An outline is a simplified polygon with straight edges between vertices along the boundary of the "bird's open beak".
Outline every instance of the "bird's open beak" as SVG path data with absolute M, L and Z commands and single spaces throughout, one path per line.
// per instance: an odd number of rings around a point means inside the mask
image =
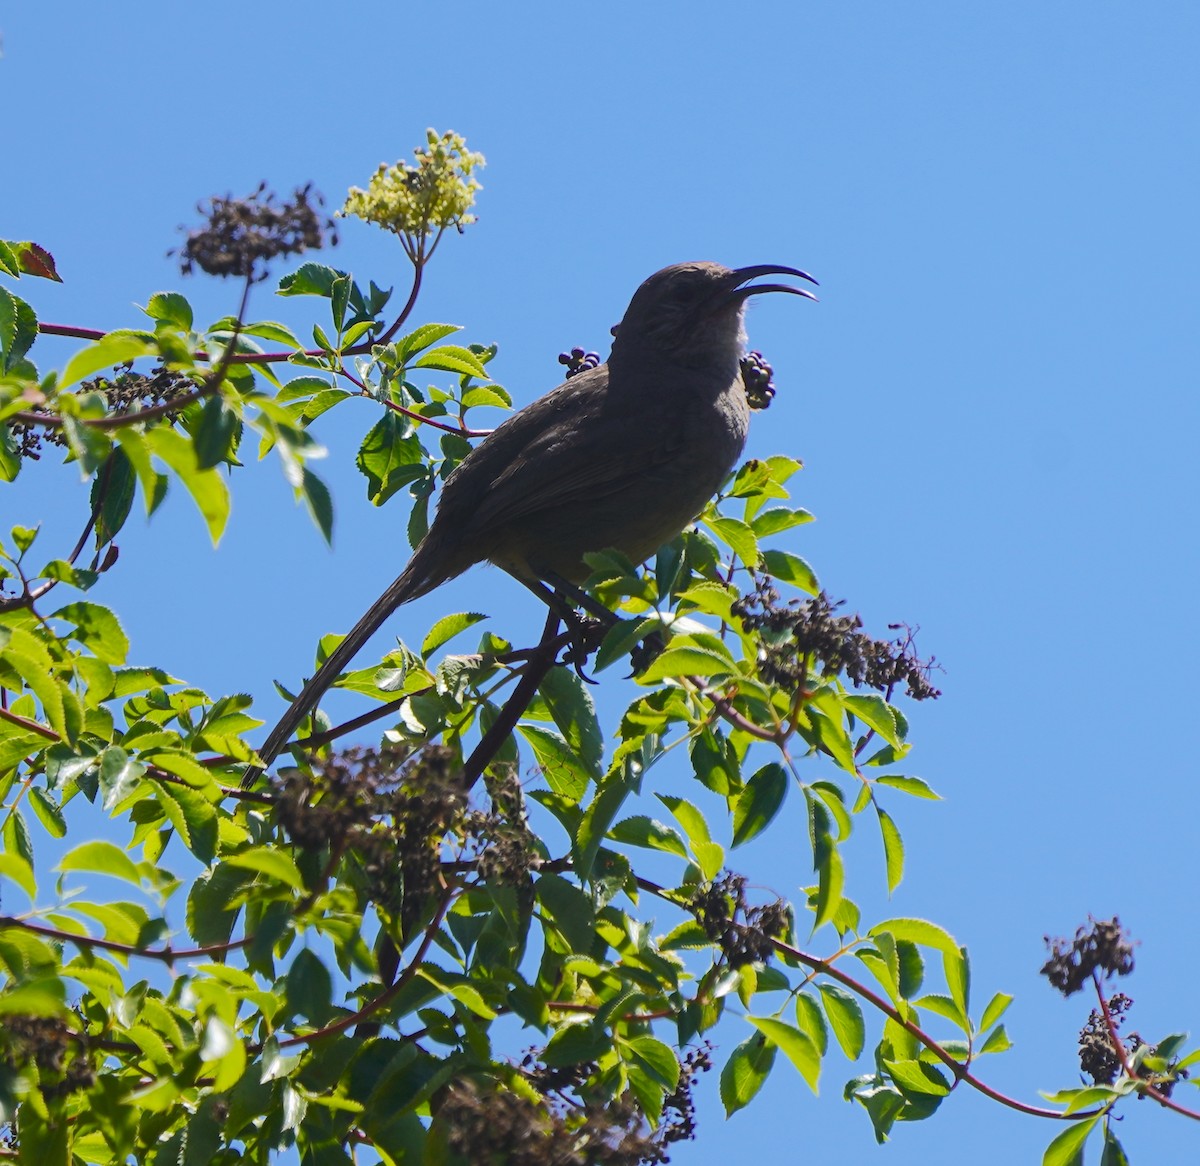
M 730 273 L 728 285 L 722 291 L 731 299 L 743 299 L 751 295 L 766 292 L 781 292 L 799 295 L 815 301 L 817 297 L 805 289 L 777 283 L 744 286 L 751 280 L 766 275 L 777 274 L 793 276 L 817 285 L 817 281 L 810 274 L 795 268 L 776 265 L 756 265 L 737 269 Z
M 817 297 L 805 289 L 779 283 L 758 284 L 746 286 L 751 280 L 767 275 L 788 275 L 802 279 L 816 285 L 817 281 L 810 275 L 802 270 L 786 266 L 766 264 L 749 266 L 732 270 L 723 280 L 721 286 L 703 301 L 700 311 L 704 317 L 731 306 L 739 305 L 752 295 L 769 292 L 780 292 L 798 295 L 816 301 Z

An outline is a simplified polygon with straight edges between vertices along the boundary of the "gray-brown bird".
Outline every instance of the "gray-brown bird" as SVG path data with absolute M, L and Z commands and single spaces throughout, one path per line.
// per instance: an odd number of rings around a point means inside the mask
M 746 437 L 750 415 L 739 367 L 745 345 L 744 302 L 755 293 L 779 292 L 817 298 L 804 289 L 778 283 L 750 284 L 759 277 L 778 273 L 816 282 L 802 270 L 767 264 L 733 269 L 711 262 L 674 264 L 653 274 L 636 291 L 617 329 L 608 361 L 578 374 L 505 420 L 459 464 L 445 483 L 434 522 L 398 578 L 382 594 L 310 679 L 258 751 L 269 766 L 303 719 L 375 631 L 398 606 L 423 595 L 484 559 L 530 584 L 545 579 L 578 583 L 587 577 L 583 554 L 614 547 L 636 563 L 647 558 L 698 515 L 737 461 Z

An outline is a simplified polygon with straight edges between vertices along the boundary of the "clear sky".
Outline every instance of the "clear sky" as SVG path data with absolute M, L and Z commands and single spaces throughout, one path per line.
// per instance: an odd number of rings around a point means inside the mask
M 1090 1005 L 1061 999 L 1039 978 L 1043 934 L 1069 934 L 1089 914 L 1119 916 L 1139 940 L 1130 1025 L 1149 1039 L 1200 1025 L 1200 935 L 1188 879 L 1198 834 L 1190 665 L 1198 659 L 1196 497 L 1200 147 L 1200 8 L 1192 3 L 710 3 L 332 5 L 272 0 L 225 13 L 192 5 L 10 5 L 1 20 L 0 101 L 8 127 L 0 237 L 37 240 L 55 252 L 65 284 L 27 287 L 44 319 L 106 327 L 139 326 L 133 302 L 178 287 L 211 319 L 236 308 L 234 288 L 181 277 L 166 253 L 200 197 L 313 182 L 335 204 L 382 161 L 409 155 L 427 126 L 456 129 L 488 157 L 477 225 L 438 253 L 416 319 L 463 323 L 467 340 L 500 342 L 495 374 L 521 404 L 557 384 L 561 349 L 602 346 L 640 279 L 680 259 L 798 264 L 822 280 L 821 305 L 775 296 L 751 301 L 750 340 L 774 363 L 779 396 L 751 433 L 749 452 L 803 457 L 795 497 L 819 517 L 790 543 L 879 635 L 895 619 L 920 625 L 920 647 L 943 663 L 942 700 L 913 710 L 913 766 L 946 800 L 892 806 L 909 848 L 908 876 L 888 906 L 877 837 L 863 823 L 848 890 L 870 917 L 919 914 L 940 921 L 971 949 L 977 1007 L 999 988 L 1017 994 L 1008 1019 L 1016 1050 L 978 1066 L 983 1077 L 1024 1098 L 1079 1082 L 1074 1037 Z M 352 453 L 373 417 L 367 404 L 322 432 L 339 517 L 330 553 L 269 462 L 236 475 L 232 526 L 214 553 L 182 496 L 121 536 L 122 564 L 94 595 L 118 608 L 140 663 L 160 663 L 211 691 L 252 691 L 272 710 L 271 679 L 302 676 L 320 633 L 346 629 L 403 564 L 407 550 L 399 519 L 367 505 Z M 831 1054 L 818 1100 L 782 1062 L 758 1102 L 725 1123 L 710 1076 L 701 1098 L 701 1141 L 673 1155 L 682 1166 L 748 1159 L 946 1164 L 1035 1162 L 1057 1127 L 957 1093 L 931 1122 L 900 1129 L 877 1151 L 865 1116 L 839 1099 L 851 1068 Z M 438 611 L 483 608 L 514 636 L 534 634 L 542 614 L 506 577 L 480 569 L 393 619 L 390 634 L 413 635 Z M 3 525 L 50 513 L 46 537 L 73 538 L 82 504 L 73 471 L 42 464 L 0 502 Z M 1138 1165 L 1196 1160 L 1200 1130 L 1145 1103 L 1131 1106 L 1120 1137 Z M 733 863 L 789 896 L 810 880 L 791 818 Z M 408 279 L 400 249 L 378 231 L 352 222 L 329 261 L 384 284 Z M 253 314 L 301 324 L 307 304 L 277 302 L 261 287 Z M 717 1036 L 726 1051 L 746 1034 L 735 1018 Z

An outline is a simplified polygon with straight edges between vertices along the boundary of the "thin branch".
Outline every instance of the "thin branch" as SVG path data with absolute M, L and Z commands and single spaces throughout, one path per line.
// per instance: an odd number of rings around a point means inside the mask
M 356 1012 L 314 1032 L 290 1038 L 279 1042 L 279 1048 L 293 1047 L 341 1033 L 385 1006 L 413 979 L 428 952 L 454 898 L 454 889 L 445 888 L 442 900 L 430 923 L 426 928 L 420 945 L 407 966 L 386 990 L 366 1004 Z M 262 1050 L 260 1045 L 251 1050 L 256 1053 Z
M 551 608 L 536 653 L 529 658 L 520 681 L 491 725 L 464 764 L 463 777 L 465 788 L 470 789 L 478 779 L 512 731 L 534 697 L 542 681 L 554 665 L 557 654 L 557 633 L 560 622 L 559 614 Z
M 15 928 L 58 941 L 73 943 L 82 947 L 97 948 L 129 956 L 155 960 L 171 965 L 178 960 L 216 955 L 247 946 L 252 940 L 252 936 L 224 943 L 187 949 L 159 948 L 145 948 L 80 934 L 30 922 L 14 916 L 0 915 L 0 929 Z

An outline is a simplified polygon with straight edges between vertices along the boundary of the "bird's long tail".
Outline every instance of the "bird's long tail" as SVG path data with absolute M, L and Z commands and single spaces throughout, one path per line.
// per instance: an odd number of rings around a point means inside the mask
M 303 687 L 258 750 L 264 768 L 269 767 L 283 749 L 305 717 L 309 714 L 340 673 L 345 669 L 369 639 L 398 607 L 425 594 L 451 576 L 428 568 L 432 557 L 424 542 L 403 571 L 369 608 Z M 244 788 L 250 787 L 262 771 L 258 766 L 251 766 L 244 772 L 242 783 Z

